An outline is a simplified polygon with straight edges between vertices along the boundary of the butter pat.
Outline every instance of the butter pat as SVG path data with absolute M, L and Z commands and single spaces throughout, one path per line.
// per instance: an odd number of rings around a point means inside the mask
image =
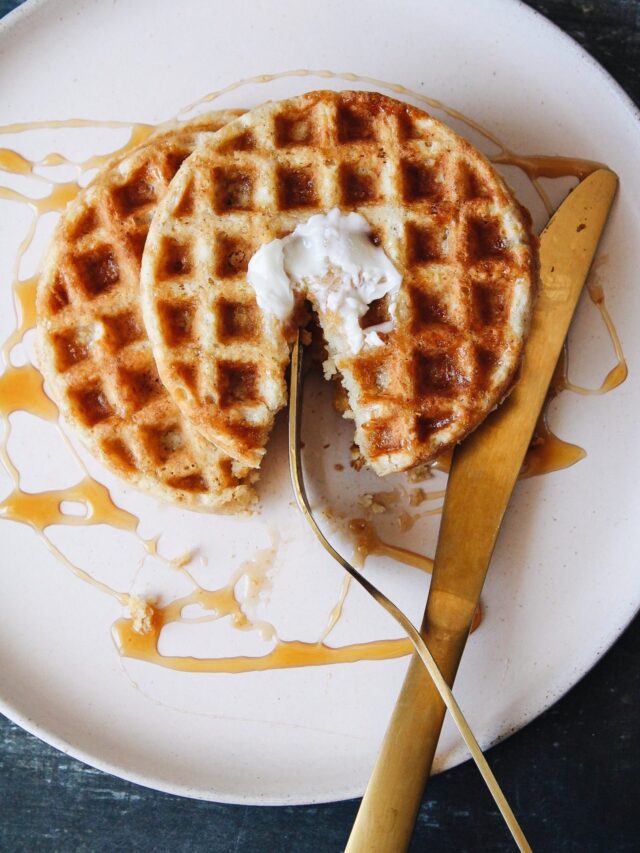
M 370 226 L 363 216 L 354 212 L 344 215 L 335 207 L 326 214 L 316 214 L 300 225 L 288 236 L 261 246 L 249 262 L 247 280 L 255 291 L 258 305 L 264 313 L 284 322 L 291 317 L 297 292 L 309 298 L 320 315 L 321 321 L 329 319 L 334 327 L 338 326 L 350 353 L 357 354 L 365 344 L 375 346 L 383 344 L 378 334 L 390 332 L 395 324 L 395 308 L 402 277 L 382 248 L 372 243 Z M 389 297 L 389 321 L 362 330 L 359 321 L 367 312 L 371 304 L 385 296 Z

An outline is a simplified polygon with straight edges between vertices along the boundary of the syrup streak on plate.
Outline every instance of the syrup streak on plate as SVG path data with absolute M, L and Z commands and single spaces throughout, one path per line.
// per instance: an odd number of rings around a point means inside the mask
M 0 199 L 29 206 L 34 213 L 26 234 L 16 249 L 12 282 L 17 324 L 0 351 L 5 371 L 0 376 L 0 420 L 4 426 L 0 449 L 0 458 L 13 483 L 13 490 L 0 503 L 0 517 L 30 525 L 52 553 L 78 577 L 115 598 L 131 612 L 113 625 L 114 640 L 121 655 L 186 672 L 240 672 L 398 657 L 413 651 L 408 639 L 380 640 L 334 648 L 325 642 L 341 616 L 351 579 L 345 577 L 338 601 L 331 610 L 325 630 L 317 642 L 281 641 L 270 623 L 250 618 L 242 605 L 255 605 L 270 585 L 269 574 L 277 555 L 278 541 L 272 535 L 272 545 L 238 566 L 225 586 L 215 590 L 203 589 L 185 568 L 190 556 L 171 560 L 158 553 L 157 538 L 143 539 L 137 531 L 139 518 L 115 505 L 106 487 L 92 478 L 62 430 L 61 436 L 86 474 L 82 480 L 69 488 L 30 493 L 21 490 L 20 473 L 8 454 L 12 412 L 24 411 L 45 420 L 58 422 L 58 409 L 44 392 L 42 376 L 31 363 L 15 366 L 10 359 L 13 350 L 35 324 L 35 298 L 38 276 L 20 278 L 21 261 L 33 243 L 39 218 L 49 212 L 61 213 L 82 187 L 81 178 L 143 142 L 155 129 L 152 125 L 76 120 L 12 124 L 0 127 L 0 135 L 30 133 L 43 129 L 72 128 L 121 128 L 130 131 L 126 143 L 114 151 L 75 162 L 54 151 L 36 162 L 14 150 L 0 147 L 0 173 L 33 179 L 48 186 L 49 194 L 34 198 L 8 186 L 0 186 Z M 148 553 L 185 575 L 192 584 L 192 592 L 160 607 L 106 585 L 69 560 L 47 535 L 47 527 L 54 525 L 106 524 L 133 535 Z M 517 167 L 526 174 L 550 214 L 553 210 L 538 178 L 572 176 L 580 179 L 599 167 L 598 163 L 573 158 L 517 155 L 478 123 L 442 103 L 400 86 L 348 73 L 300 70 L 242 80 L 201 98 L 179 113 L 181 117 L 249 84 L 267 83 L 280 78 L 310 76 L 369 84 L 401 96 L 407 95 L 464 123 L 498 149 L 490 158 L 495 164 Z M 547 404 L 564 389 L 582 395 L 606 393 L 625 381 L 627 368 L 618 334 L 606 307 L 596 267 L 589 283 L 588 293 L 602 315 L 617 360 L 598 389 L 586 389 L 569 381 L 567 349 L 560 361 L 523 470 L 523 476 L 547 473 L 575 464 L 587 454 L 583 449 L 557 438 L 548 427 Z M 170 623 L 210 621 L 230 616 L 231 625 L 238 630 L 258 630 L 274 647 L 263 657 L 197 658 L 163 656 L 157 649 L 162 628 Z M 379 554 L 429 573 L 433 560 L 381 540 L 368 520 L 354 519 L 347 524 L 355 547 L 354 559 L 362 566 L 369 554 Z M 40 174 L 44 167 L 72 166 L 77 180 L 57 182 Z M 439 507 L 412 514 L 403 509 L 396 518 L 401 530 L 409 530 L 421 517 L 441 512 Z M 185 617 L 182 612 L 191 604 L 203 609 L 200 617 Z M 246 593 L 239 598 L 237 590 L 241 580 L 246 584 Z M 442 497 L 443 493 L 425 493 L 424 501 Z M 443 458 L 436 467 L 447 471 L 449 461 Z M 69 511 L 69 504 L 82 510 L 81 514 Z M 479 610 L 474 629 L 482 617 Z

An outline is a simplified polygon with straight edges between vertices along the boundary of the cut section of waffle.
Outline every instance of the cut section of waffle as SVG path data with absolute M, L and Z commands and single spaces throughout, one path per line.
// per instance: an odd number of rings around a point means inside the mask
M 356 441 L 366 461 L 381 475 L 422 464 L 467 435 L 509 392 L 521 358 L 535 287 L 535 256 L 529 218 L 485 158 L 444 124 L 410 105 L 370 92 L 313 92 L 294 99 L 256 108 L 202 143 L 181 169 L 155 216 L 144 255 L 142 278 L 144 314 L 160 375 L 179 406 L 205 436 L 248 465 L 259 465 L 275 412 L 285 403 L 288 343 L 295 316 L 285 325 L 259 311 L 246 277 L 247 263 L 259 246 L 287 234 L 312 215 L 335 208 L 361 213 L 371 225 L 373 240 L 380 244 L 403 277 L 391 333 L 381 335 L 383 346 L 365 346 L 355 355 L 341 351 L 340 336 L 326 323 L 329 354 L 348 393 L 349 413 L 356 423 Z M 388 304 L 373 304 L 362 325 L 376 325 L 388 319 Z
M 66 421 L 77 430 L 101 462 L 129 483 L 154 495 L 190 509 L 230 511 L 242 509 L 254 501 L 254 491 L 247 478 L 249 471 L 209 442 L 185 420 L 160 381 L 140 311 L 140 261 L 151 217 L 177 169 L 198 142 L 239 115 L 231 110 L 200 117 L 196 121 L 160 130 L 134 151 L 110 162 L 67 208 L 55 232 L 39 282 L 37 298 L 39 364 Z

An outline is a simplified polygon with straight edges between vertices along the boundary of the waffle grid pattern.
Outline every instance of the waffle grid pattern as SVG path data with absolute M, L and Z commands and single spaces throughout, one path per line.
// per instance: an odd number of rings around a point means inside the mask
M 67 420 L 75 426 L 106 465 L 121 476 L 157 496 L 193 509 L 239 509 L 254 500 L 251 486 L 242 482 L 248 471 L 203 438 L 182 416 L 159 379 L 140 309 L 139 268 L 149 224 L 156 207 L 183 159 L 188 156 L 203 132 L 217 130 L 238 113 L 222 113 L 155 136 L 129 155 L 108 165 L 93 184 L 74 201 L 61 220 L 41 277 L 38 293 L 39 359 L 48 383 Z
M 340 372 L 356 425 L 356 440 L 365 458 L 380 475 L 425 462 L 466 435 L 508 393 L 520 361 L 535 285 L 535 264 L 528 218 L 488 162 L 449 128 L 420 110 L 371 92 L 321 92 L 255 109 L 204 142 L 181 169 L 157 214 L 147 245 L 142 274 L 144 312 L 161 378 L 185 414 L 207 438 L 248 464 L 258 465 L 275 412 L 287 401 L 284 374 L 288 360 L 289 330 L 260 315 L 246 277 L 247 262 L 261 244 L 285 235 L 315 213 L 337 207 L 362 213 L 372 226 L 373 234 L 403 275 L 394 331 L 385 336 L 385 346 L 364 348 L 355 358 L 340 351 L 339 336 L 332 334 L 331 319 L 320 317 L 330 354 Z M 372 307 L 369 325 L 384 319 L 385 304 Z

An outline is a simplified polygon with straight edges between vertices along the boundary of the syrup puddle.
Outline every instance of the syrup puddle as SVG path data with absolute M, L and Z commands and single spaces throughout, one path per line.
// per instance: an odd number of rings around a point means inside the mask
M 0 504 L 0 517 L 30 525 L 49 550 L 73 573 L 102 592 L 115 597 L 130 613 L 112 626 L 116 646 L 120 655 L 187 672 L 238 672 L 396 658 L 413 652 L 409 639 L 381 640 L 338 647 L 327 646 L 326 640 L 341 617 L 351 580 L 346 577 L 318 642 L 280 641 L 272 624 L 249 617 L 245 608 L 259 601 L 277 554 L 277 542 L 238 567 L 225 586 L 211 591 L 200 586 L 186 570 L 190 555 L 170 560 L 158 553 L 157 538 L 143 539 L 138 532 L 139 518 L 114 504 L 106 487 L 92 478 L 65 435 L 61 433 L 86 476 L 70 488 L 31 493 L 21 490 L 20 473 L 7 453 L 12 413 L 21 410 L 48 421 L 58 421 L 58 407 L 44 394 L 42 377 L 32 364 L 16 366 L 10 361 L 12 352 L 34 326 L 37 276 L 20 277 L 21 262 L 33 243 L 39 218 L 48 213 L 61 213 L 82 187 L 81 179 L 113 158 L 122 156 L 148 138 L 156 128 L 146 124 L 73 120 L 13 124 L 0 127 L 0 135 L 30 134 L 45 129 L 124 129 L 129 138 L 115 150 L 76 162 L 54 151 L 35 162 L 14 149 L 0 148 L 0 173 L 36 179 L 50 190 L 44 197 L 34 197 L 10 187 L 0 185 L 0 199 L 29 207 L 33 218 L 17 250 L 12 273 L 16 326 L 0 350 L 5 372 L 0 377 L 0 416 L 3 426 L 0 457 L 15 486 Z M 45 533 L 51 525 L 80 525 L 105 524 L 133 535 L 146 551 L 189 577 L 193 591 L 161 606 L 107 586 L 70 561 Z M 515 167 L 525 173 L 549 213 L 552 207 L 539 179 L 571 176 L 581 179 L 602 165 L 595 162 L 564 157 L 526 156 L 513 152 L 481 125 L 445 104 L 400 86 L 353 74 L 300 70 L 246 79 L 205 96 L 181 112 L 181 117 L 245 86 L 290 77 L 310 76 L 369 84 L 397 95 L 405 95 L 464 123 L 498 150 L 489 157 L 496 164 Z M 582 395 L 606 393 L 626 380 L 627 368 L 619 338 L 605 304 L 602 286 L 593 278 L 588 293 L 601 314 L 617 360 L 598 389 L 584 389 L 568 379 L 567 351 L 560 361 L 523 470 L 524 477 L 547 473 L 575 464 L 586 455 L 583 449 L 559 439 L 549 429 L 547 411 L 550 400 L 565 390 Z M 256 630 L 274 645 L 263 657 L 196 658 L 165 655 L 158 650 L 162 628 L 173 623 L 211 621 L 226 618 L 236 630 Z M 380 555 L 428 573 L 432 570 L 432 559 L 383 541 L 368 520 L 354 518 L 349 525 L 355 549 L 354 559 L 362 566 L 370 554 Z M 438 506 L 414 514 L 403 508 L 396 518 L 402 532 L 409 529 L 423 517 L 441 512 Z M 72 167 L 77 179 L 60 183 L 41 176 L 42 167 Z M 197 606 L 202 615 L 186 617 L 184 610 Z M 434 467 L 447 471 L 449 460 L 443 457 Z M 245 585 L 245 595 L 239 600 L 237 588 L 241 580 Z M 474 630 L 482 617 L 478 610 Z M 424 499 L 442 498 L 442 493 Z M 423 501 L 410 502 L 412 508 Z

